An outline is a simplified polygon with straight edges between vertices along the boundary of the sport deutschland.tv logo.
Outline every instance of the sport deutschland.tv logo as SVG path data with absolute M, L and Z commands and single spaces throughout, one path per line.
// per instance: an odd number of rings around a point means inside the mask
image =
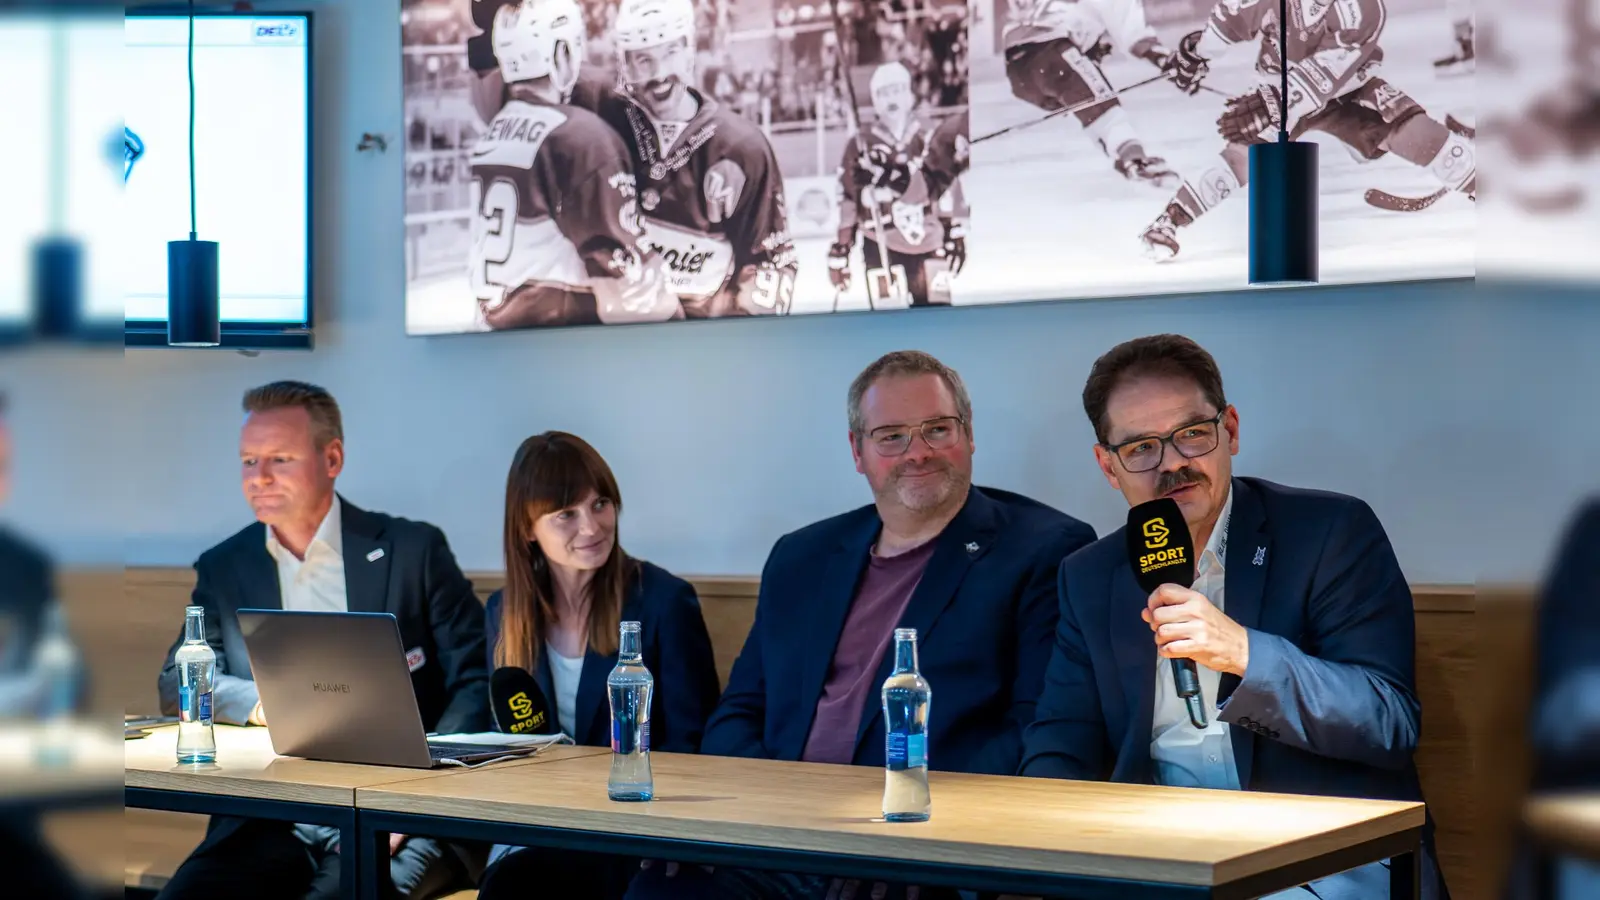
M 508 731 L 513 734 L 523 734 L 544 725 L 546 716 L 542 713 L 535 717 L 532 702 L 525 691 L 520 691 L 509 698 L 508 705 L 515 721 Z
M 509 704 L 514 717 L 518 721 L 529 718 L 532 713 L 532 704 L 525 692 L 519 692 L 510 698 Z
M 1145 544 L 1148 549 L 1159 549 L 1166 545 L 1171 531 L 1165 524 L 1163 518 L 1155 518 L 1146 522 L 1143 527 L 1143 533 L 1146 539 Z
M 1140 556 L 1138 562 L 1141 575 L 1187 562 L 1185 547 L 1167 547 L 1171 532 L 1164 519 L 1158 517 L 1145 522 L 1142 528 L 1146 548 L 1155 552 L 1147 553 Z

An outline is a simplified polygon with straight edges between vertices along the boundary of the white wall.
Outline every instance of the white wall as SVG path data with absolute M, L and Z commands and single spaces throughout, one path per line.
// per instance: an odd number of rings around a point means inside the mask
M 809 521 L 870 500 L 845 445 L 844 392 L 855 372 L 881 352 L 914 346 L 934 353 L 963 372 L 975 400 L 978 482 L 1024 491 L 1109 531 L 1126 509 L 1093 467 L 1079 393 L 1093 358 L 1120 340 L 1161 330 L 1188 333 L 1217 355 L 1244 428 L 1236 472 L 1358 494 L 1377 508 L 1413 581 L 1469 582 L 1483 575 L 1525 575 L 1543 563 L 1553 534 L 1580 491 L 1595 486 L 1592 461 L 1599 447 L 1600 305 L 1581 295 L 1480 288 L 1461 282 L 915 312 L 418 339 L 402 334 L 401 153 L 356 154 L 362 131 L 400 132 L 399 34 L 393 1 L 313 5 L 318 15 L 318 349 L 247 357 L 232 352 L 148 350 L 68 359 L 37 354 L 5 362 L 0 377 L 14 392 L 19 484 L 9 514 L 69 559 L 181 565 L 249 520 L 237 486 L 236 447 L 240 394 L 249 386 L 284 376 L 311 380 L 332 389 L 344 408 L 349 460 L 339 488 L 356 504 L 433 522 L 445 529 L 464 568 L 496 568 L 505 469 L 519 440 L 545 428 L 571 429 L 595 443 L 617 471 L 625 498 L 624 541 L 632 551 L 684 573 L 756 573 L 775 537 Z

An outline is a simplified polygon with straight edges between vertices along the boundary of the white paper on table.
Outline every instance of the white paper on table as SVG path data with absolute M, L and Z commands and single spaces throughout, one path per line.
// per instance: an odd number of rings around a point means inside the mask
M 541 748 L 552 745 L 573 743 L 572 739 L 561 733 L 550 735 L 517 735 L 500 732 L 477 732 L 470 733 L 428 734 L 429 740 L 445 743 L 507 748 Z

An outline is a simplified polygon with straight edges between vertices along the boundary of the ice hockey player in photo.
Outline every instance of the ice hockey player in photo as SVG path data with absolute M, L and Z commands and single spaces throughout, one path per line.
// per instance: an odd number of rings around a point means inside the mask
M 693 87 L 696 50 L 694 0 L 622 0 L 611 35 L 616 46 L 622 90 L 602 92 L 600 114 L 621 136 L 632 157 L 639 183 L 646 247 L 661 256 L 669 280 L 688 318 L 788 314 L 793 297 L 797 262 L 784 208 L 783 183 L 771 145 L 758 127 Z
M 829 251 L 830 277 L 838 293 L 850 290 L 850 255 L 860 232 L 869 300 L 871 307 L 950 305 L 952 281 L 966 260 L 965 234 L 968 212 L 959 190 L 951 190 L 969 158 L 963 120 L 936 131 L 916 115 L 911 73 L 899 61 L 882 64 L 872 74 L 870 92 L 874 118 L 846 142 L 840 169 L 840 225 L 837 239 Z
M 631 161 L 619 137 L 597 115 L 566 103 L 578 79 L 584 51 L 584 23 L 576 0 L 525 0 L 499 6 L 492 24 L 492 46 L 509 97 L 477 140 L 472 153 L 472 237 L 468 274 L 485 323 L 493 330 L 549 326 L 658 321 L 682 315 L 656 260 L 641 251 L 637 193 Z
M 1171 260 L 1181 251 L 1177 234 L 1247 184 L 1249 144 L 1277 139 L 1280 111 L 1280 35 L 1288 31 L 1289 134 L 1295 138 L 1313 129 L 1338 139 L 1361 157 L 1372 161 L 1390 153 L 1427 170 L 1446 190 L 1476 200 L 1475 149 L 1466 129 L 1453 129 L 1430 116 L 1413 97 L 1373 73 L 1384 57 L 1379 41 L 1387 13 L 1384 0 L 1288 0 L 1290 28 L 1278 23 L 1279 4 L 1268 0 L 1218 0 L 1205 29 L 1185 35 L 1177 47 L 1171 77 L 1182 90 L 1198 91 L 1212 60 L 1234 45 L 1260 37 L 1255 70 L 1260 79 L 1254 87 L 1230 99 L 1216 125 L 1225 145 L 1218 160 L 1199 175 L 1187 178 L 1162 212 L 1140 236 L 1147 254 L 1158 261 Z
M 1050 113 L 1072 109 L 1072 114 L 1112 162 L 1115 171 L 1129 180 L 1167 189 L 1176 185 L 1180 179 L 1163 158 L 1150 155 L 1100 65 L 1115 49 L 1148 62 L 1161 72 L 1170 69 L 1173 56 L 1146 21 L 1142 0 L 1013 0 L 1003 38 L 1006 71 L 1014 97 Z

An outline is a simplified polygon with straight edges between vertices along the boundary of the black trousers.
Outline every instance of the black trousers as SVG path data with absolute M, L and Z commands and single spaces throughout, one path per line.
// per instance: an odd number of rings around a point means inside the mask
M 493 854 L 478 887 L 478 900 L 523 900 L 530 897 L 548 897 L 563 900 L 621 900 L 640 865 L 637 858 L 536 847 L 497 848 L 495 852 L 506 851 L 497 858 Z
M 0 818 L 0 855 L 7 859 L 7 868 L 4 878 L 6 896 L 60 898 L 64 900 L 88 900 L 92 893 L 76 879 L 66 864 L 45 841 L 37 820 L 31 816 L 8 816 Z
M 158 896 L 159 900 L 211 900 L 224 897 L 234 900 L 341 900 L 337 829 L 266 820 L 212 817 L 205 840 L 181 866 Z M 416 836 L 408 838 L 391 860 L 389 896 L 403 900 L 422 900 L 473 886 L 468 868 L 449 843 Z

